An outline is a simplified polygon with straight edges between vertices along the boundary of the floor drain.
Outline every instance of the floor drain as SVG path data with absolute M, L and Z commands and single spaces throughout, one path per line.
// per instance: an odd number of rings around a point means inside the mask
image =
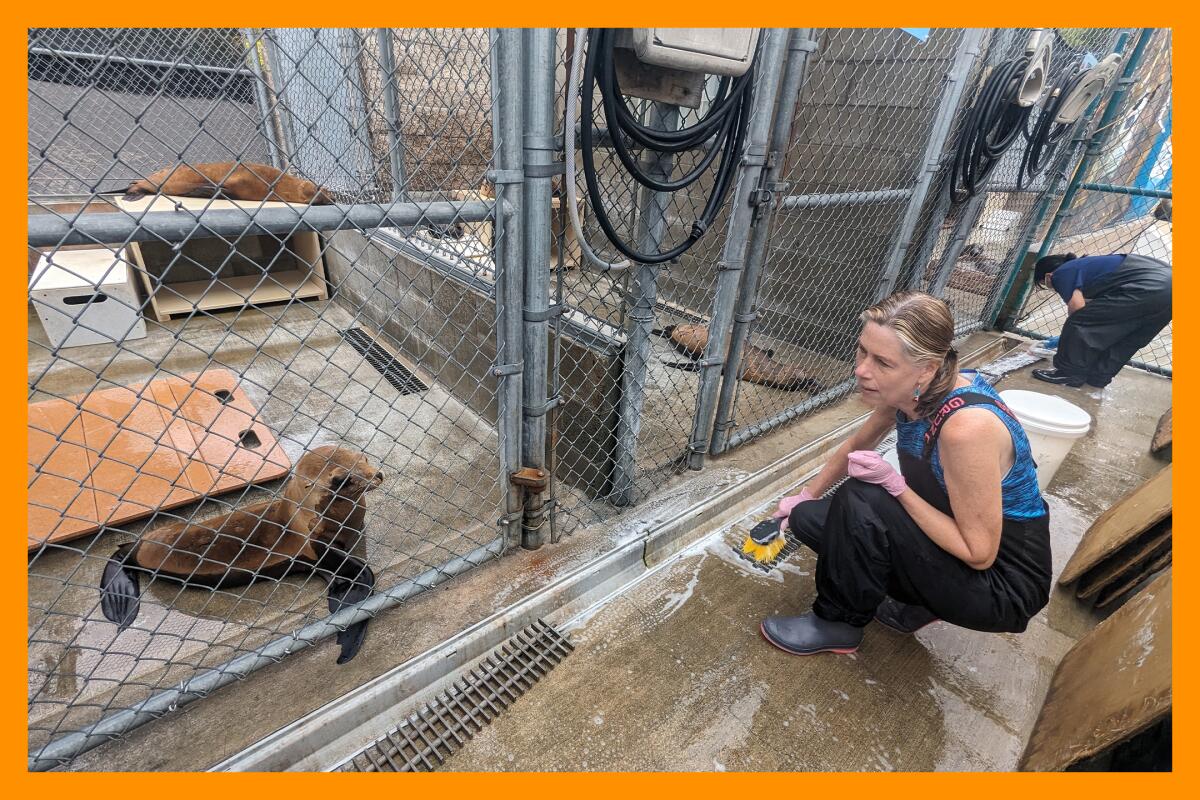
M 741 558 L 764 573 L 768 573 L 777 566 L 785 561 L 800 549 L 802 544 L 797 537 L 785 533 L 786 539 L 784 547 L 773 559 L 763 562 L 756 561 L 753 556 L 742 551 L 744 536 L 738 539 L 733 546 L 735 553 Z M 897 435 L 894 431 L 885 437 L 875 449 L 883 454 L 897 446 Z M 847 479 L 843 478 L 832 486 L 824 493 L 823 497 L 830 497 Z
M 399 361 L 382 347 L 360 328 L 352 328 L 342 332 L 343 338 L 402 395 L 416 394 L 426 391 L 427 387 Z
M 405 772 L 434 770 L 537 682 L 573 650 L 573 645 L 554 628 L 539 619 L 502 644 L 447 691 L 419 709 L 385 735 L 356 755 L 342 767 L 343 771 L 366 772 Z

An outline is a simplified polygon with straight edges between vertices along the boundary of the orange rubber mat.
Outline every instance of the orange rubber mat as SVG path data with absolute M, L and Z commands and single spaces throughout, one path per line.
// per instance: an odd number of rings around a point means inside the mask
M 291 463 L 269 428 L 256 419 L 258 412 L 232 372 L 218 369 L 157 380 L 137 386 L 112 388 L 73 398 L 28 404 L 28 544 L 30 551 L 46 543 L 62 542 L 93 533 L 103 525 L 118 525 L 212 495 L 279 478 L 288 473 Z

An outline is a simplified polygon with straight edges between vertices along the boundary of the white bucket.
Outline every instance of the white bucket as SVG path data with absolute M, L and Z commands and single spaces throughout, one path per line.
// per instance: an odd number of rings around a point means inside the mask
M 1030 443 L 1033 457 L 1037 464 L 1039 488 L 1044 490 L 1050 482 L 1070 451 L 1075 441 L 1085 435 L 1090 429 L 1091 417 L 1086 411 L 1058 397 L 1024 390 L 1004 390 L 999 395 L 1012 411 L 1026 432 Z

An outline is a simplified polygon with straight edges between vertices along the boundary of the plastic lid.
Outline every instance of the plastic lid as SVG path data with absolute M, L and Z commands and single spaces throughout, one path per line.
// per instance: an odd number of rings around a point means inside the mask
M 1059 433 L 1067 435 L 1082 435 L 1090 429 L 1091 417 L 1086 411 L 1059 397 L 1030 391 L 1013 389 L 1000 392 L 1000 396 L 1018 418 L 1022 424 L 1048 433 Z

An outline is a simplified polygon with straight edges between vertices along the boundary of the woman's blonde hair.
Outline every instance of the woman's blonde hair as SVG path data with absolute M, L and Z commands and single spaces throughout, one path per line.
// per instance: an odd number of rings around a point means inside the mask
M 863 323 L 872 322 L 892 329 L 900 340 L 907 355 L 916 363 L 938 363 L 938 368 L 928 387 L 923 390 L 917 405 L 918 416 L 930 416 L 939 408 L 945 397 L 954 387 L 958 372 L 957 353 L 951 345 L 954 334 L 954 322 L 948 305 L 942 300 L 922 292 L 902 291 L 890 296 L 863 312 L 860 318 Z

